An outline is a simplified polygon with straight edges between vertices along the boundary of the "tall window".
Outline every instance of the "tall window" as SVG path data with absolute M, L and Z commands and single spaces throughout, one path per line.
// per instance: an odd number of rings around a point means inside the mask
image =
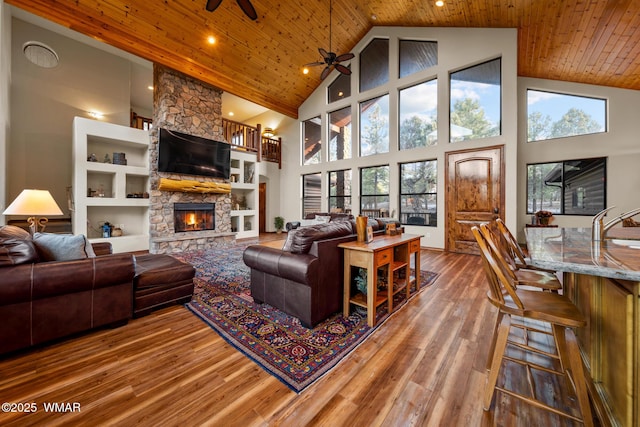
M 389 79 L 389 40 L 385 39 L 375 38 L 361 51 L 359 65 L 360 77 L 359 81 L 360 85 L 360 93 L 387 83 Z
M 340 73 L 336 79 L 328 86 L 328 102 L 331 103 L 350 96 L 351 94 L 351 75 L 347 75 Z
M 465 69 L 450 74 L 450 141 L 454 142 L 496 136 L 501 134 L 501 59 L 497 59 Z
M 368 167 L 360 169 L 360 208 L 362 212 L 374 210 L 380 212 L 389 210 L 389 165 L 382 165 L 384 166 Z
M 351 203 L 351 182 L 352 174 L 350 169 L 348 170 L 331 171 L 328 175 L 329 181 L 329 208 L 331 212 L 351 212 L 352 208 Z
M 352 120 L 351 113 L 351 107 L 349 106 L 336 111 L 329 113 L 329 161 L 331 161 L 351 158 L 351 148 L 352 144 L 351 129 L 351 124 Z
M 319 116 L 318 116 L 303 122 L 302 137 L 303 141 L 302 141 L 304 157 L 303 163 L 304 165 L 315 164 L 319 164 L 321 160 L 321 121 Z
M 399 148 L 402 150 L 435 145 L 437 141 L 437 79 L 425 82 L 400 90 L 399 95 L 399 121 L 400 125 L 399 134 Z
M 401 78 L 436 65 L 438 61 L 437 42 L 433 41 L 399 40 L 399 77 Z
M 360 156 L 366 156 L 376 154 L 389 152 L 389 95 L 383 95 L 383 96 L 360 103 Z
M 321 212 L 321 176 L 320 172 L 315 174 L 311 174 L 303 175 L 303 217 L 311 213 Z
M 413 225 L 420 225 L 437 226 L 437 164 L 436 160 L 429 160 L 400 164 L 400 220 L 402 224 Z
M 579 135 L 606 132 L 606 100 L 601 99 L 535 90 L 527 90 L 528 118 L 528 133 L 527 138 L 528 142 Z
M 594 215 L 606 207 L 606 158 L 593 158 L 550 163 L 531 164 L 527 165 L 527 213 L 532 214 L 540 210 L 546 210 L 556 214 L 587 215 Z

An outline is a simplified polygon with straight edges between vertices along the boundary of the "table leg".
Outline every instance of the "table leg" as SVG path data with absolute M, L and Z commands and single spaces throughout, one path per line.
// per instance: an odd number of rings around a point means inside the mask
M 348 317 L 350 313 L 350 302 L 351 280 L 350 250 L 344 250 L 344 269 L 343 302 L 343 316 Z
M 367 270 L 368 270 L 367 279 L 367 311 L 368 325 L 373 328 L 375 325 L 376 310 L 375 303 L 377 299 L 377 270 L 374 266 L 374 258 L 373 254 L 370 254 Z

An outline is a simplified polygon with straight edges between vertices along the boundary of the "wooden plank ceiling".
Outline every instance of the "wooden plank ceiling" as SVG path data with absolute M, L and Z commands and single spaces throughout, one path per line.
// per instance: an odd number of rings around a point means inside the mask
M 306 76 L 301 73 L 302 64 L 319 60 L 318 47 L 329 48 L 329 0 L 251 0 L 259 16 L 255 22 L 248 19 L 234 0 L 225 0 L 214 13 L 205 11 L 206 0 L 105 0 L 95 1 L 73 0 L 5 0 L 5 2 L 151 61 L 160 63 L 263 106 L 295 118 L 299 106 L 319 84 L 322 67 L 316 67 Z M 339 54 L 347 52 L 374 26 L 518 27 L 518 74 L 522 76 L 578 82 L 640 90 L 640 3 L 635 0 L 446 0 L 443 8 L 436 7 L 433 0 L 333 0 L 332 50 Z M 206 43 L 210 34 L 218 41 L 213 45 Z

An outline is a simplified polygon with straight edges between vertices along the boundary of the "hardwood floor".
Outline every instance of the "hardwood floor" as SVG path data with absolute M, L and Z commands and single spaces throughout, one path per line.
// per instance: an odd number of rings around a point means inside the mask
M 481 403 L 486 374 L 485 365 L 495 312 L 485 297 L 487 288 L 479 257 L 422 250 L 422 268 L 441 273 L 437 282 L 396 313 L 362 344 L 324 377 L 298 395 L 229 345 L 210 328 L 185 308 L 178 306 L 158 311 L 119 328 L 96 331 L 0 360 L 0 402 L 36 403 L 36 413 L 0 412 L 0 426 L 134 425 L 151 426 L 378 426 L 572 426 L 577 424 L 519 402 L 502 393 L 497 394 L 491 412 L 484 412 Z M 551 400 L 572 401 L 565 391 L 566 385 L 553 383 L 539 388 Z M 79 412 L 45 412 L 44 404 L 53 402 L 79 403 Z M 518 385 L 525 382 L 515 369 L 506 369 L 500 380 Z

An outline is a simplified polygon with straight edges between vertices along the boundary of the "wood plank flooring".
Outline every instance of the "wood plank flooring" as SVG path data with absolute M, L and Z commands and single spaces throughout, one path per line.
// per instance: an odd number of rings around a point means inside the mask
M 0 412 L 0 425 L 7 426 L 244 426 L 572 426 L 577 424 L 519 402 L 499 392 L 489 413 L 484 411 L 481 404 L 486 374 L 485 365 L 495 313 L 485 296 L 487 288 L 479 256 L 422 250 L 422 268 L 441 273 L 437 282 L 396 313 L 362 344 L 324 377 L 300 394 L 295 393 L 229 345 L 204 323 L 182 306 L 164 309 L 115 329 L 100 330 L 0 359 L 0 402 L 36 403 L 36 413 Z M 561 399 L 572 401 L 565 391 L 566 384 L 552 382 L 541 388 L 550 400 Z M 80 403 L 80 412 L 45 412 L 44 404 L 52 402 Z M 500 380 L 518 385 L 523 382 L 515 369 L 506 369 Z

